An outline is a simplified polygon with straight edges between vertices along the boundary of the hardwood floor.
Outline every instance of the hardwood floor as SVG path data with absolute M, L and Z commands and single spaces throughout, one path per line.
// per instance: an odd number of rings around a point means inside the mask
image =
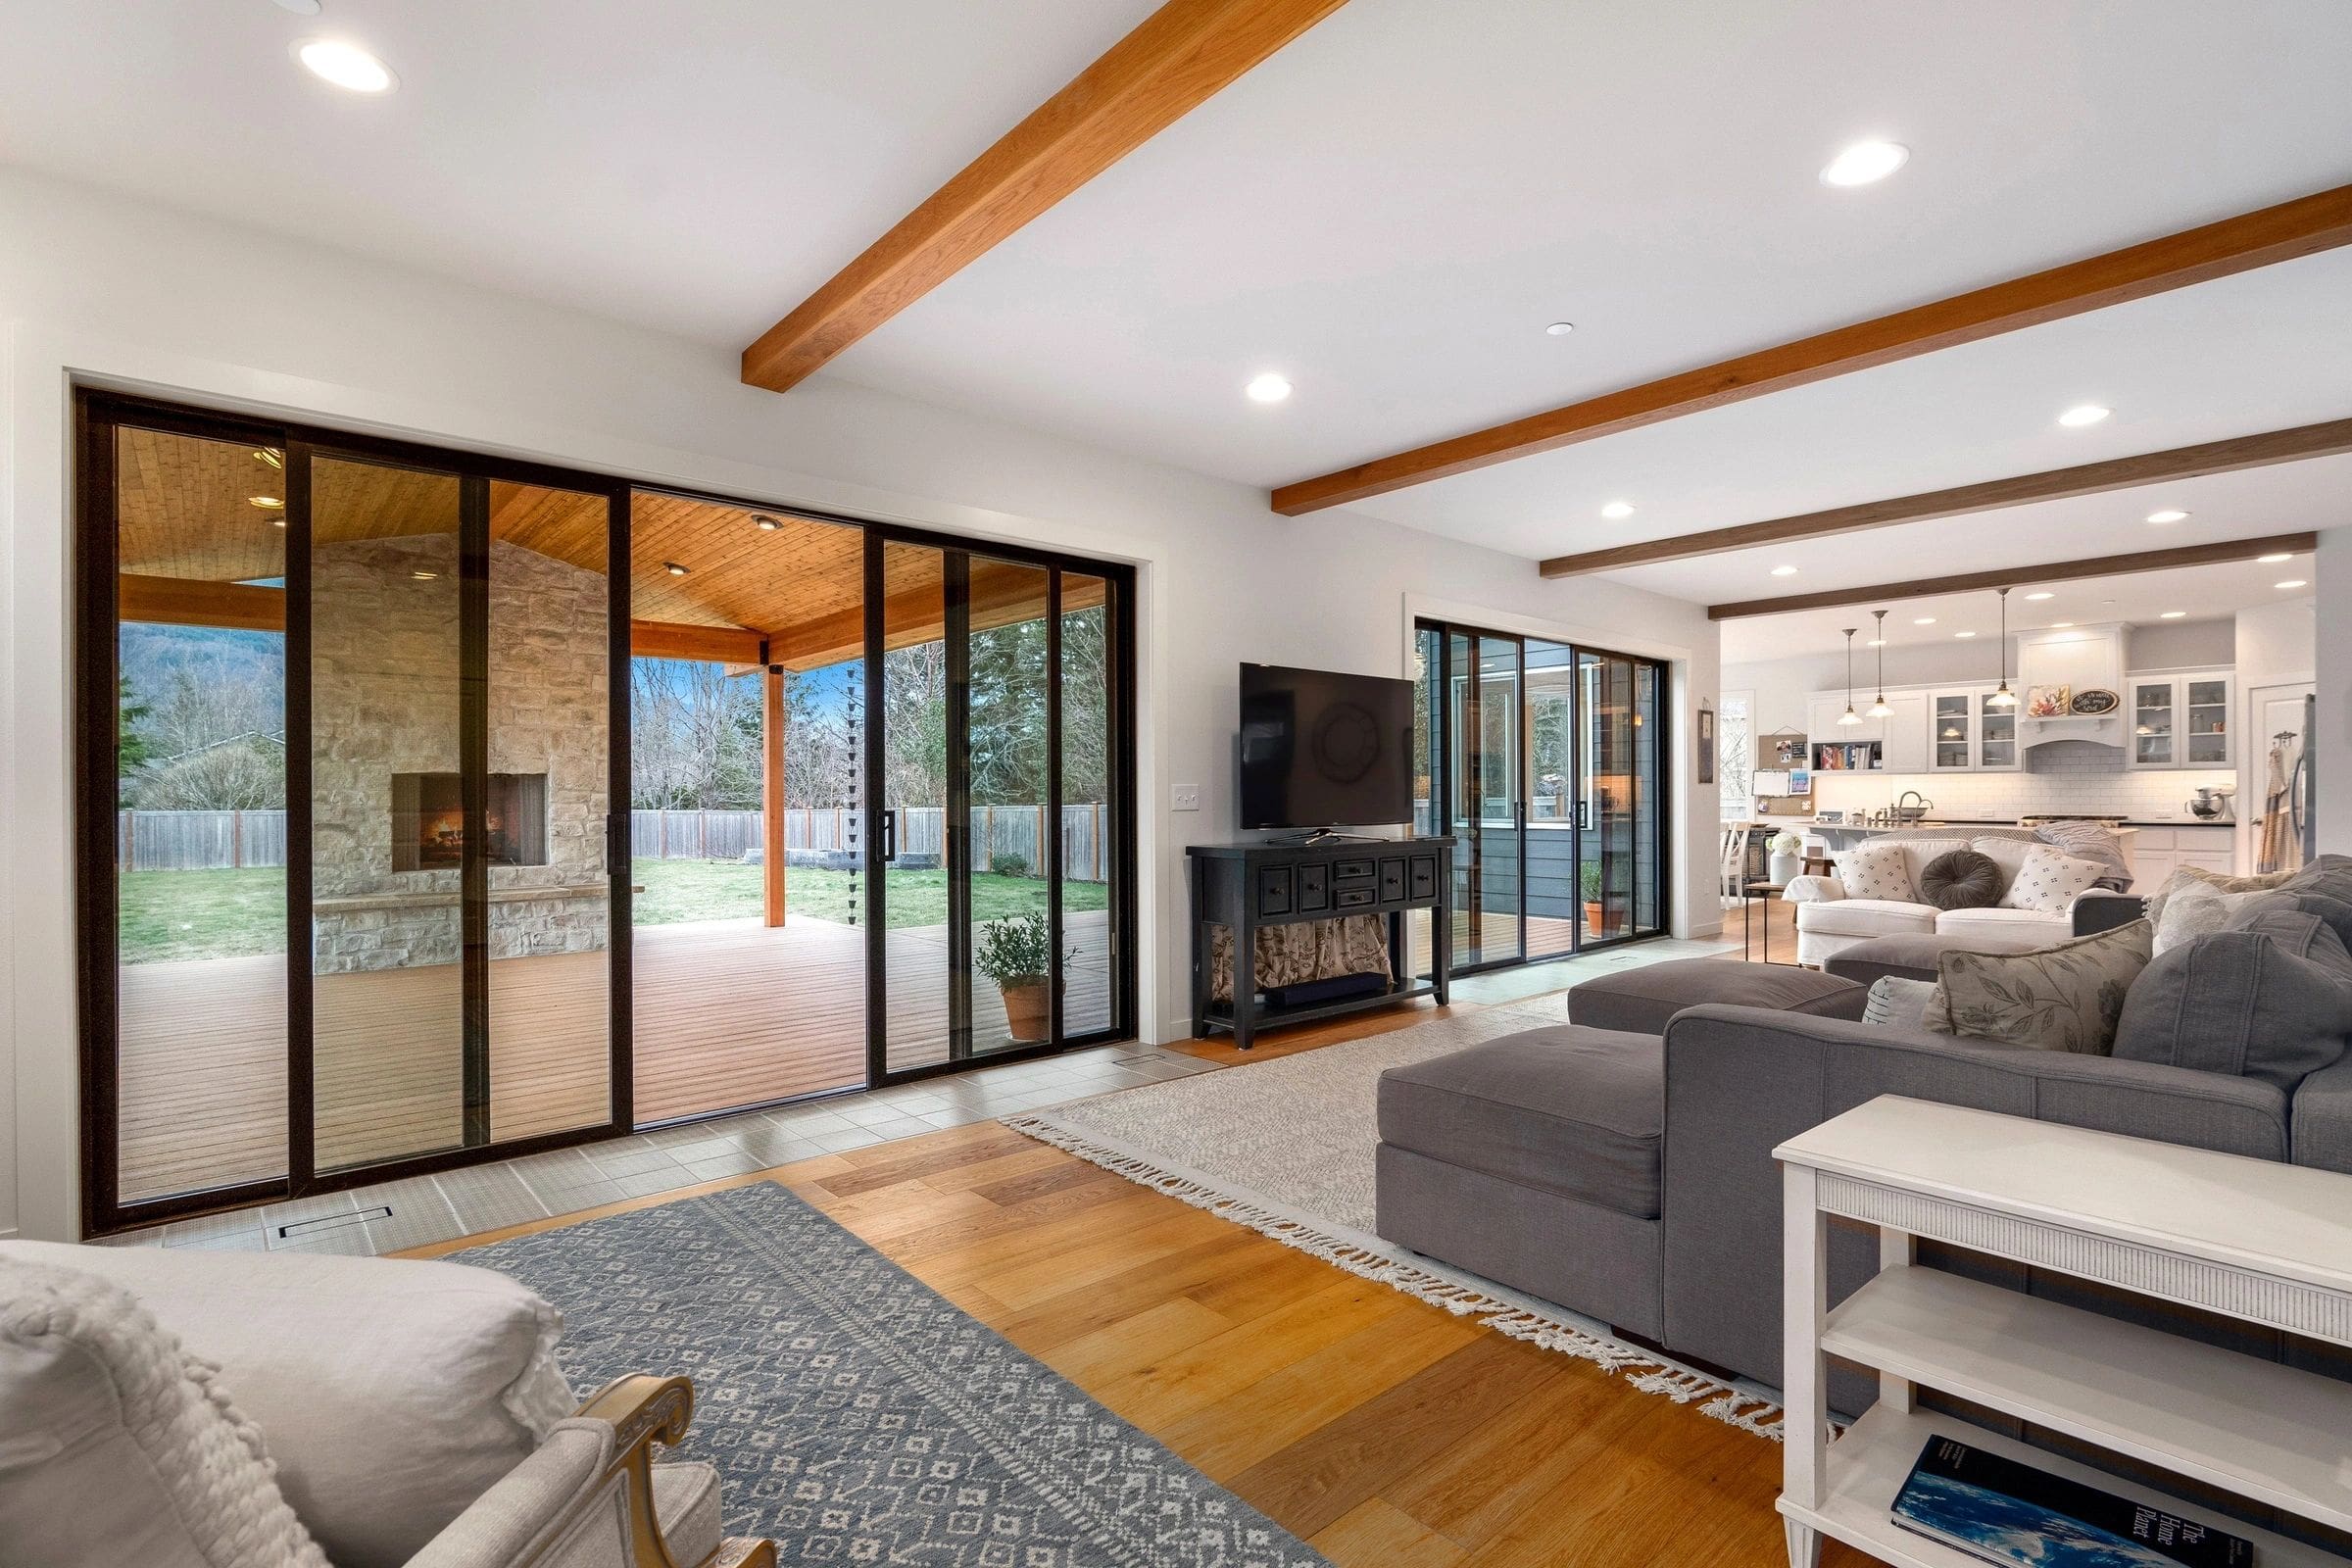
M 1780 1446 L 1629 1386 L 1591 1365 L 1503 1337 L 987 1122 L 418 1250 L 422 1256 L 755 1180 L 780 1181 L 968 1311 L 1312 1544 L 1343 1568 L 1656 1564 L 1779 1568 L 1787 1559 L 1776 1513 Z M 1427 1006 L 1287 1031 L 1252 1054 L 1257 1059 L 1409 1025 L 1437 1014 Z M 1839 1568 L 1872 1561 L 1833 1544 L 1823 1560 Z M 1235 1055 L 1222 1041 L 1180 1047 L 1201 1056 Z

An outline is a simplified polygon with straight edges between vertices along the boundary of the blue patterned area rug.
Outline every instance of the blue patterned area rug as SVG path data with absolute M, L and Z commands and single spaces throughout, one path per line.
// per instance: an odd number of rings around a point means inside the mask
M 696 1409 L 685 1453 L 721 1471 L 727 1532 L 775 1538 L 782 1561 L 961 1568 L 1301 1568 L 1325 1558 L 782 1187 L 763 1182 L 469 1250 L 452 1259 L 494 1268 L 538 1291 L 565 1314 L 561 1366 L 582 1396 L 623 1372 L 688 1375 L 696 1386 Z

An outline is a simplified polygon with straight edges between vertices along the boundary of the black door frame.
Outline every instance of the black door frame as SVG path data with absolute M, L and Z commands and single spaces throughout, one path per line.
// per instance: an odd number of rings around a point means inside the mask
M 1463 671 L 1470 724 L 1477 723 L 1484 699 L 1479 644 L 1486 639 L 1510 642 L 1516 649 L 1514 687 L 1518 704 L 1512 770 L 1517 801 L 1516 833 L 1518 956 L 1460 965 L 1455 974 L 1474 974 L 1589 954 L 1670 936 L 1674 905 L 1668 824 L 1672 801 L 1670 728 L 1664 721 L 1671 705 L 1671 665 L 1665 661 L 1546 636 L 1487 628 L 1464 622 L 1416 616 L 1414 633 L 1434 632 L 1437 667 L 1424 670 L 1431 683 L 1433 809 L 1445 831 L 1451 831 L 1461 759 L 1452 755 L 1458 735 L 1470 732 L 1454 723 L 1452 638 L 1466 639 L 1469 667 Z M 1588 803 L 1582 766 L 1586 719 L 1581 661 L 1587 656 L 1624 662 L 1637 673 L 1645 666 L 1653 672 L 1657 691 L 1656 779 L 1649 862 L 1654 866 L 1655 928 L 1592 940 L 1585 931 L 1579 887 L 1570 949 L 1532 955 L 1527 951 L 1530 825 L 1526 807 L 1533 780 L 1534 726 L 1527 675 L 1527 645 L 1532 639 L 1565 650 L 1570 658 L 1571 863 L 1581 879 Z M 1642 854 L 1639 834 L 1633 848 L 1635 888 L 1628 925 L 1638 923 Z M 1466 903 L 1483 898 L 1475 868 L 1466 883 Z M 1627 773 L 1639 779 L 1638 758 L 1627 759 Z M 1485 851 L 1482 813 L 1477 858 L 1483 861 Z
M 863 531 L 867 652 L 863 746 L 869 781 L 881 777 L 881 543 L 899 542 L 1048 568 L 1053 611 L 1058 612 L 1063 571 L 1102 580 L 1113 656 L 1105 739 L 1112 749 L 1110 948 L 1111 1021 L 1103 1028 L 1065 1037 L 1059 1007 L 1059 881 L 1051 883 L 1056 968 L 1052 1041 L 890 1074 L 879 1056 L 885 1013 L 881 937 L 886 928 L 878 797 L 870 788 L 862 827 L 872 920 L 868 954 L 867 1088 L 1131 1038 L 1139 1028 L 1140 999 L 1132 937 L 1139 915 L 1135 700 L 1136 696 L 1134 567 L 1017 544 L 1000 544 L 755 498 L 698 491 L 488 454 L 77 386 L 74 394 L 74 793 L 82 1227 L 92 1237 L 181 1218 L 365 1186 L 610 1139 L 638 1129 L 633 1105 L 630 697 L 630 499 L 645 491 L 857 527 Z M 316 1168 L 311 885 L 301 874 L 313 833 L 310 733 L 310 463 L 320 456 L 450 473 L 461 480 L 462 643 L 487 648 L 488 484 L 503 481 L 605 497 L 607 511 L 608 644 L 608 859 L 609 1120 L 579 1129 L 489 1143 L 486 1106 L 486 1039 L 466 1041 L 468 1142 L 459 1148 L 323 1174 Z M 277 450 L 285 454 L 287 823 L 288 1175 L 125 1204 L 120 1194 L 120 996 L 116 845 L 119 641 L 116 432 L 122 425 Z M 486 760 L 486 703 L 462 696 L 465 756 Z M 1054 794 L 1060 794 L 1058 659 L 1050 685 Z M 481 848 L 482 781 L 467 784 L 467 844 Z M 468 929 L 466 967 L 487 977 L 484 932 Z M 969 967 L 956 972 L 967 1039 Z M 684 1118 L 688 1122 L 762 1108 L 750 1102 Z M 1049 860 L 1059 871 L 1058 817 Z M 1057 615 L 1048 636 L 1059 648 Z

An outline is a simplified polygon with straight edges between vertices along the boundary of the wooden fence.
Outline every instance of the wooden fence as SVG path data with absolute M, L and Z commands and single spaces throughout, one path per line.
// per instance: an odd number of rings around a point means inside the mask
M 283 867 L 286 863 L 285 811 L 270 810 L 127 810 L 118 813 L 118 864 L 127 871 Z M 762 813 L 757 810 L 641 810 L 631 813 L 632 856 L 641 858 L 737 860 L 762 843 Z M 1003 855 L 1020 857 L 1030 877 L 1045 875 L 1043 837 L 1049 811 L 1039 804 L 973 807 L 974 868 L 987 871 Z M 1065 875 L 1073 881 L 1106 881 L 1111 821 L 1105 806 L 1091 803 L 1062 808 L 1061 842 Z M 845 807 L 787 809 L 784 826 L 787 849 L 845 852 L 858 849 L 858 811 Z M 901 857 L 936 864 L 944 852 L 945 808 L 900 808 L 897 848 Z

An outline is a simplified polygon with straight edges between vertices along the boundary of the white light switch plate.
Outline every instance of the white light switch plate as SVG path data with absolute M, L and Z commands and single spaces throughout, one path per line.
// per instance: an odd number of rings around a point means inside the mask
M 1171 788 L 1171 809 L 1175 811 L 1198 811 L 1200 808 L 1200 790 L 1199 785 L 1178 784 Z

